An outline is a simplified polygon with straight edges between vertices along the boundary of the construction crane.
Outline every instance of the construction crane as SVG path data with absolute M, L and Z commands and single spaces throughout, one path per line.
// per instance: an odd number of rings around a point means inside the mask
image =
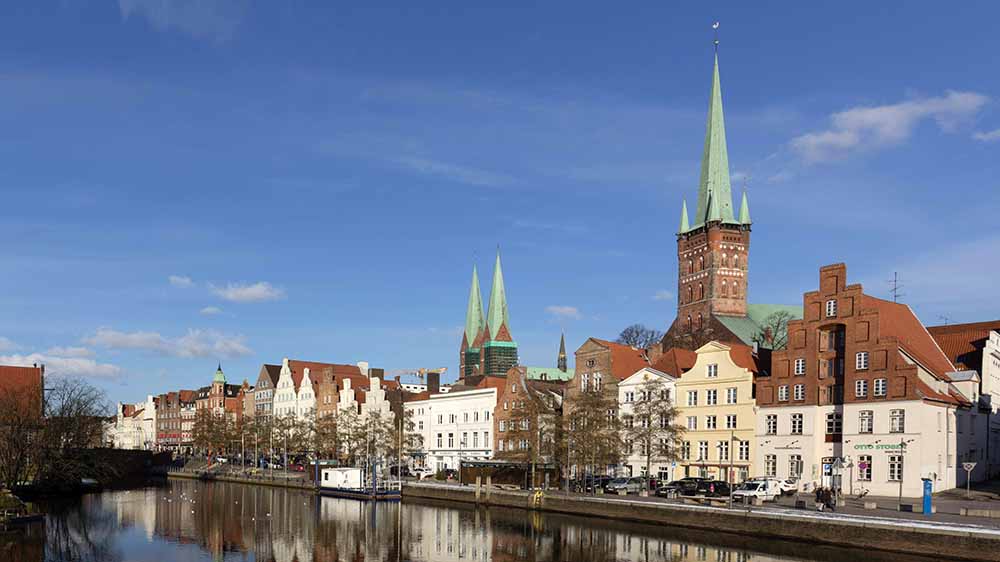
M 436 372 L 442 375 L 447 371 L 447 367 L 441 367 L 443 368 L 431 369 L 424 368 L 414 369 L 396 369 L 389 372 L 387 376 L 398 376 L 409 375 L 418 377 L 422 384 L 426 382 L 426 374 L 430 372 Z

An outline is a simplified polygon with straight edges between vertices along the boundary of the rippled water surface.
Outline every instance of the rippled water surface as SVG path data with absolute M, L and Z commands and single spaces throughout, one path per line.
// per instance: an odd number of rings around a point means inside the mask
M 863 560 L 923 561 L 927 559 L 823 547 L 792 541 L 767 541 L 725 534 L 498 508 L 477 508 L 461 504 L 429 503 L 378 504 L 319 497 L 300 491 L 222 483 L 172 481 L 160 487 L 102 493 L 48 504 L 47 520 L 15 535 L 0 536 L 0 560 L 26 561 L 139 562 L 265 561 L 288 562 L 365 561 L 624 561 L 649 562 L 684 561 Z

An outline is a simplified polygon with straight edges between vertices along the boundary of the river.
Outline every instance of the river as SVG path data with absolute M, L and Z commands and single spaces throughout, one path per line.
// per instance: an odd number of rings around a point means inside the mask
M 654 562 L 699 561 L 738 562 L 788 560 L 871 560 L 928 562 L 932 559 L 817 546 L 793 541 L 775 541 L 667 527 L 507 509 L 445 503 L 376 504 L 314 496 L 303 491 L 225 483 L 172 480 L 161 486 L 132 490 L 107 492 L 45 503 L 46 520 L 14 535 L 0 535 L 0 560 L 22 562 L 175 562 L 230 561 L 280 562 L 387 561 L 483 562 L 532 561 L 591 562 L 605 561 Z

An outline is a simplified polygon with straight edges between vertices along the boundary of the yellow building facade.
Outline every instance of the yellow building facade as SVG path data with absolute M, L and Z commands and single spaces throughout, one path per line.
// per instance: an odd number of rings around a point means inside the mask
M 677 423 L 687 428 L 682 440 L 681 458 L 674 470 L 673 477 L 699 476 L 732 482 L 741 482 L 755 474 L 755 420 L 754 375 L 757 370 L 756 359 L 751 348 L 741 345 L 719 343 L 712 341 L 698 349 L 695 365 L 676 380 L 676 402 L 679 412 Z

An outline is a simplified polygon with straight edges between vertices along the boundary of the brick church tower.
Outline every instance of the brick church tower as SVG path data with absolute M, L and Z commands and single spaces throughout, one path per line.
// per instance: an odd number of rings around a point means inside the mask
M 484 317 L 478 274 L 474 266 L 467 311 L 466 324 L 460 347 L 460 362 L 459 377 L 468 384 L 473 384 L 482 376 L 504 376 L 508 370 L 518 364 L 518 346 L 512 338 L 509 325 L 509 315 L 499 251 L 498 249 L 495 263 L 488 310 Z
M 693 349 L 713 339 L 733 340 L 732 330 L 719 321 L 719 317 L 745 318 L 747 314 L 747 288 L 751 223 L 747 198 L 744 191 L 738 215 L 734 213 L 732 199 L 718 60 L 716 52 L 696 208 L 693 216 L 689 217 L 686 201 L 682 203 L 680 226 L 677 236 L 678 278 L 677 292 L 678 314 L 663 340 L 664 347 L 678 347 Z

